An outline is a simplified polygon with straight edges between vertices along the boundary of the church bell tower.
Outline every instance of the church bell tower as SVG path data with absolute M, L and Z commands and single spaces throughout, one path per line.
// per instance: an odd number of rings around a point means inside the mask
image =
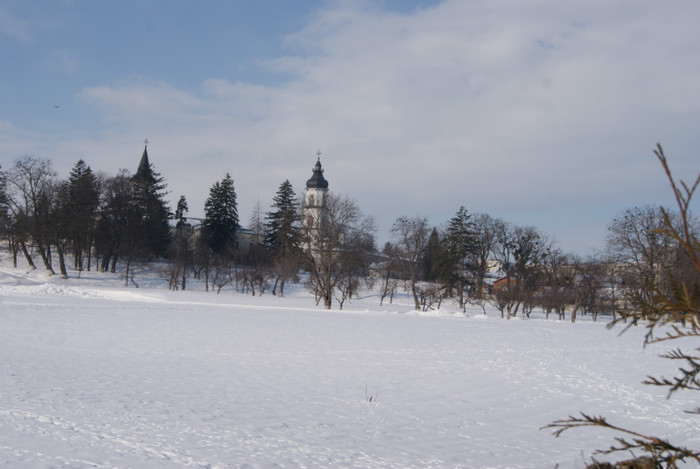
M 328 190 L 328 182 L 323 175 L 323 171 L 320 160 L 320 152 L 318 152 L 318 159 L 314 168 L 312 176 L 306 183 L 305 200 L 303 210 L 303 228 L 306 230 L 320 230 L 323 218 L 323 213 L 326 207 L 326 198 Z

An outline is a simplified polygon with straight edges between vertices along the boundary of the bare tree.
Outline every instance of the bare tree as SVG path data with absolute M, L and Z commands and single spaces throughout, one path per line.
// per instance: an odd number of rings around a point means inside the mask
M 174 229 L 174 234 L 168 252 L 168 262 L 169 266 L 167 270 L 169 277 L 169 282 L 171 289 L 176 290 L 181 289 L 185 291 L 188 275 L 194 263 L 196 246 L 196 231 L 189 223 L 183 222 L 179 222 Z
M 100 259 L 100 270 L 115 272 L 117 263 L 120 258 L 129 256 L 129 252 L 136 244 L 132 245 L 130 237 L 134 234 L 132 227 L 137 216 L 131 203 L 132 191 L 131 175 L 125 170 L 121 170 L 117 175 L 106 179 L 101 187 L 100 207 L 99 211 L 100 215 L 97 223 L 95 235 L 95 250 Z
M 495 225 L 496 255 L 502 269 L 505 273 L 505 284 L 496 294 L 497 306 L 503 315 L 506 311 L 506 318 L 509 319 L 517 314 L 521 306 L 529 306 L 534 299 L 533 292 L 536 286 L 536 276 L 541 259 L 550 243 L 534 227 L 520 227 L 500 222 Z
M 26 155 L 16 161 L 7 174 L 7 201 L 13 220 L 15 234 L 30 267 L 34 265 L 26 245 L 27 241 L 32 240 L 36 246 L 46 269 L 50 274 L 54 273 L 51 263 L 49 233 L 49 217 L 51 197 L 51 191 L 56 174 L 49 159 Z
M 474 298 L 482 298 L 484 282 L 488 269 L 488 262 L 494 251 L 496 243 L 496 226 L 504 223 L 496 220 L 486 214 L 477 214 L 472 217 L 474 240 L 474 244 L 473 248 L 470 252 L 469 261 L 474 276 L 473 281 L 475 287 L 469 295 Z
M 303 229 L 302 240 L 307 268 L 311 274 L 309 286 L 319 299 L 323 299 L 325 309 L 330 309 L 335 290 L 340 282 L 357 273 L 358 257 L 366 259 L 366 252 L 373 250 L 375 226 L 372 219 L 362 214 L 357 204 L 349 198 L 328 194 L 324 208 L 320 213 L 321 218 Z M 359 265 L 366 266 L 368 262 L 362 261 Z
M 658 207 L 644 206 L 626 210 L 623 214 L 613 220 L 608 227 L 607 247 L 612 262 L 619 264 L 622 268 L 623 280 L 630 295 L 641 295 L 648 301 L 653 293 L 653 287 L 668 290 L 670 277 L 664 273 L 669 272 L 675 263 L 677 250 L 672 239 L 661 231 L 664 225 L 664 210 Z M 666 211 L 672 222 L 675 216 Z
M 577 257 L 573 257 L 571 263 L 574 275 L 575 287 L 578 299 L 578 303 L 585 314 L 591 314 L 594 321 L 596 321 L 599 314 L 607 308 L 603 293 L 605 289 L 605 264 L 593 256 L 585 261 Z
M 546 317 L 553 311 L 558 315 L 559 319 L 563 319 L 567 308 L 574 302 L 574 278 L 570 263 L 571 259 L 558 248 L 546 249 L 542 257 L 541 268 L 541 274 L 538 281 L 538 295 L 542 306 L 545 311 Z M 572 311 L 572 322 L 575 322 L 575 313 Z
M 421 305 L 416 286 L 419 279 L 421 263 L 427 247 L 431 230 L 425 217 L 417 216 L 412 218 L 404 217 L 397 218 L 392 227 L 392 232 L 399 257 L 406 268 L 410 282 L 411 292 L 413 296 L 415 309 L 420 311 Z
M 400 274 L 399 260 L 397 250 L 395 246 L 390 242 L 386 242 L 382 253 L 383 257 L 381 261 L 377 264 L 382 277 L 380 289 L 380 307 L 383 303 L 384 300 L 388 295 L 390 304 L 393 302 L 393 297 L 398 286 Z

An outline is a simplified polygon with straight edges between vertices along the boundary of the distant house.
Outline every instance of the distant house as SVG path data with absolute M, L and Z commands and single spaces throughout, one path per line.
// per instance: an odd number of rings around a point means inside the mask
M 510 288 L 514 288 L 523 283 L 513 278 L 505 277 L 501 277 L 495 281 L 491 287 L 494 293 L 500 291 L 505 291 Z

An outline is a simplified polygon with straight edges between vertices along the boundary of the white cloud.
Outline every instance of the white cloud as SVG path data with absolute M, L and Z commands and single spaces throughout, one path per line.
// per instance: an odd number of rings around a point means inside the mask
M 75 71 L 79 61 L 75 59 L 69 51 L 63 50 L 59 50 L 53 52 L 47 60 L 48 68 L 53 71 L 57 71 L 71 76 Z
M 293 79 L 278 88 L 212 78 L 193 91 L 137 79 L 127 84 L 89 87 L 78 96 L 101 116 L 103 132 L 92 138 L 63 142 L 65 154 L 75 159 L 76 148 L 134 170 L 140 153 L 135 143 L 149 137 L 153 163 L 168 179 L 174 202 L 181 192 L 188 196 L 193 213 L 201 206 L 211 184 L 229 171 L 235 179 L 243 220 L 259 198 L 265 208 L 281 181 L 288 177 L 300 194 L 320 148 L 332 189 L 356 197 L 363 208 L 377 217 L 385 240 L 392 221 L 399 215 L 425 213 L 437 224 L 452 215 L 459 206 L 550 230 L 554 236 L 579 244 L 580 233 L 594 226 L 603 238 L 605 222 L 623 208 L 636 203 L 667 202 L 664 181 L 650 151 L 658 140 L 674 147 L 669 157 L 684 171 L 697 171 L 697 131 L 692 124 L 700 119 L 700 53 L 696 49 L 700 36 L 692 19 L 699 17 L 700 4 L 690 0 L 670 6 L 656 2 L 589 2 L 572 5 L 554 1 L 522 2 L 511 0 L 466 2 L 454 0 L 404 14 L 381 11 L 371 3 L 337 2 L 318 12 L 304 29 L 286 39 L 290 55 L 267 61 L 269 68 L 288 73 Z M 601 212 L 601 216 L 578 221 L 570 211 Z M 110 170 L 101 160 L 92 166 Z M 558 226 L 565 213 L 567 226 Z
M 26 21 L 12 15 L 4 8 L 0 7 L 0 33 L 1 33 L 13 39 L 26 43 L 32 42 L 32 36 L 30 30 L 29 23 Z

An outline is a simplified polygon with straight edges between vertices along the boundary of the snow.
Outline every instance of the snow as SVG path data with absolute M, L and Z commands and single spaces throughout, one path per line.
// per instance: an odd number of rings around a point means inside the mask
M 6 467 L 110 467 L 129 468 L 330 467 L 391 468 L 419 467 L 502 468 L 583 467 L 595 449 L 610 446 L 614 434 L 590 429 L 572 430 L 555 439 L 543 426 L 582 411 L 692 447 L 700 446 L 698 418 L 682 412 L 697 405 L 688 394 L 666 400 L 665 390 L 640 384 L 647 374 L 671 374 L 668 361 L 658 357 L 665 346 L 642 347 L 643 328 L 634 328 L 623 334 L 584 318 L 575 324 L 550 319 L 502 320 L 498 311 L 474 309 L 465 314 L 450 305 L 429 314 L 413 312 L 406 294 L 381 307 L 377 296 L 368 292 L 339 311 L 324 311 L 301 286 L 291 286 L 285 298 L 245 295 L 228 290 L 217 295 L 192 282 L 193 290 L 170 292 L 156 276 L 144 271 L 138 281 L 142 288 L 125 287 L 118 275 L 90 272 L 65 280 L 11 267 L 5 256 L 0 272 L 0 464 Z

